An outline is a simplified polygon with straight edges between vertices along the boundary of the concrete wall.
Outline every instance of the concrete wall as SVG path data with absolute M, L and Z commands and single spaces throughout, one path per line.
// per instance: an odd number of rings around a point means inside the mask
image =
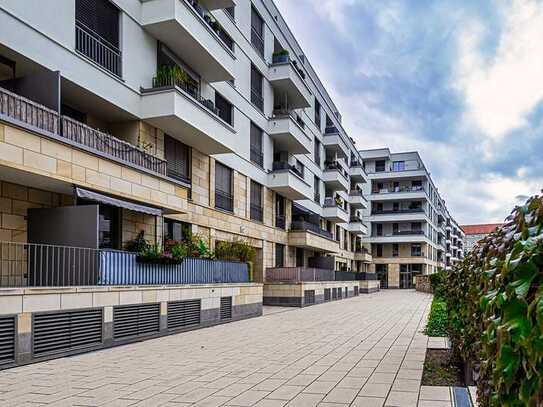
M 302 307 L 310 305 L 319 304 L 325 302 L 325 289 L 335 290 L 341 290 L 341 297 L 335 299 L 343 299 L 355 296 L 355 288 L 360 289 L 360 281 L 326 281 L 324 282 L 281 283 L 267 283 L 264 285 L 263 302 L 266 305 L 287 306 Z M 314 303 L 306 303 L 304 294 L 307 290 L 314 292 Z M 347 288 L 347 294 L 345 294 L 345 288 Z

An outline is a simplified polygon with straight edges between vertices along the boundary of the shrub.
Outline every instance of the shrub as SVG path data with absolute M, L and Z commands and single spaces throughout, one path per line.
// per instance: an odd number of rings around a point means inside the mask
M 536 196 L 529 199 L 525 205 L 516 208 L 506 220 L 505 225 L 481 241 L 449 275 L 446 291 L 449 314 L 449 330 L 455 353 L 465 361 L 474 363 L 478 371 L 477 385 L 479 402 L 482 407 L 493 406 L 532 406 L 543 405 L 543 204 L 543 197 Z
M 447 305 L 446 301 L 439 297 L 434 296 L 432 303 L 427 325 L 425 330 L 425 334 L 429 336 L 435 336 L 442 337 L 447 336 L 447 322 L 448 318 Z
M 445 294 L 447 285 L 448 273 L 441 269 L 437 272 L 429 275 L 429 279 L 432 289 L 434 296 L 439 297 L 443 297 Z
M 237 261 L 245 263 L 253 262 L 256 255 L 256 249 L 247 242 L 243 240 L 236 240 L 231 242 L 225 241 L 217 242 L 215 249 L 215 255 L 217 259 L 229 261 Z

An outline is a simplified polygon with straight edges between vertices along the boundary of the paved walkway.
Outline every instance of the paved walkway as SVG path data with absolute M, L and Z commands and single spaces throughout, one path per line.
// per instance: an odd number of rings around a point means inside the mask
M 0 372 L 0 406 L 158 406 L 179 407 L 193 405 L 198 407 L 235 406 L 281 407 L 316 406 L 334 407 L 349 406 L 451 406 L 444 392 L 419 387 L 428 338 L 421 334 L 431 299 L 430 295 L 404 290 L 388 290 L 382 292 L 286 312 L 270 313 L 262 317 L 185 333 L 125 346 L 8 370 Z

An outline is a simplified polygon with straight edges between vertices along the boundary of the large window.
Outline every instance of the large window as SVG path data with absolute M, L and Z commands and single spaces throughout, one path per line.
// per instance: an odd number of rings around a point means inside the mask
M 264 57 L 264 22 L 262 18 L 253 6 L 251 9 L 251 43 L 260 55 Z
M 392 164 L 392 171 L 397 172 L 401 171 L 405 171 L 406 167 L 405 166 L 405 161 L 394 161 Z
M 411 256 L 417 257 L 421 257 L 422 255 L 422 249 L 421 244 L 412 244 L 411 247 Z
M 114 249 L 116 250 L 121 249 L 121 209 L 117 207 L 103 204 L 99 204 L 99 223 L 98 227 L 99 237 L 99 249 Z
M 320 168 L 321 166 L 321 145 L 320 141 L 316 138 L 314 140 L 314 160 L 318 167 Z
M 321 129 L 321 106 L 318 100 L 315 97 L 315 104 L 314 121 L 319 130 Z
M 262 141 L 263 137 L 263 131 L 252 122 L 250 125 L 250 160 L 261 167 L 263 167 L 263 145 Z
M 119 11 L 109 0 L 76 0 L 75 9 L 76 31 L 76 50 L 104 68 L 116 75 L 121 77 L 121 71 L 122 65 L 121 61 L 120 40 Z
M 320 179 L 317 177 L 319 176 L 314 175 L 314 201 L 320 204 Z
M 186 183 L 190 183 L 190 148 L 186 145 L 171 137 L 172 136 L 165 135 L 164 141 L 165 151 L 165 158 L 167 162 L 167 174 L 168 176 Z
M 221 95 L 217 92 L 215 92 L 215 106 L 218 110 L 219 117 L 227 123 L 233 126 L 233 108 L 232 104 L 228 101 Z
M 233 173 L 231 169 L 216 161 L 215 166 L 215 207 L 221 209 L 233 212 Z
M 385 171 L 386 161 L 384 160 L 377 160 L 375 163 L 375 171 L 378 172 L 383 172 Z
M 262 222 L 263 220 L 263 216 L 262 193 L 262 185 L 256 182 L 251 180 L 250 189 L 251 187 L 250 194 L 250 219 Z
M 276 213 L 275 216 L 275 226 L 279 228 L 284 229 L 286 228 L 286 220 L 285 211 L 286 207 L 285 198 L 280 195 L 276 195 L 275 206 Z
M 260 111 L 264 111 L 263 88 L 263 77 L 260 71 L 253 65 L 251 65 L 251 101 Z
M 282 244 L 276 243 L 275 246 L 275 267 L 284 267 L 285 250 L 285 246 Z

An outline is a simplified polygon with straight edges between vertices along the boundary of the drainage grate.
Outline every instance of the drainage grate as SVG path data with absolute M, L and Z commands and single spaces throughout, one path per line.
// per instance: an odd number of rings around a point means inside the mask
M 3 365 L 13 363 L 15 360 L 15 338 L 16 334 L 15 329 L 15 317 L 2 317 L 0 320 L 0 366 Z
M 168 303 L 168 318 L 167 316 L 168 329 L 172 329 L 190 326 L 199 325 L 201 321 L 201 299 L 196 299 L 194 300 L 189 300 L 173 302 Z
M 37 356 L 68 352 L 79 349 L 91 347 L 102 344 L 102 309 L 92 309 L 90 310 L 73 311 L 58 313 L 52 313 L 34 314 L 33 319 L 33 354 Z
M 120 339 L 148 335 L 159 332 L 160 328 L 160 303 L 154 304 L 133 305 L 125 306 L 120 306 L 114 307 L 113 316 L 113 339 Z
M 326 302 L 331 300 L 331 289 L 329 288 L 325 288 L 324 291 L 324 301 Z
M 231 296 L 229 297 L 221 297 L 220 308 L 220 319 L 222 320 L 231 319 L 232 317 L 232 298 Z
M 358 296 L 359 294 L 359 288 L 358 286 L 354 286 L 353 289 L 353 294 L 354 296 Z
M 304 293 L 304 304 L 306 305 L 311 304 L 315 304 L 315 290 L 305 290 Z

